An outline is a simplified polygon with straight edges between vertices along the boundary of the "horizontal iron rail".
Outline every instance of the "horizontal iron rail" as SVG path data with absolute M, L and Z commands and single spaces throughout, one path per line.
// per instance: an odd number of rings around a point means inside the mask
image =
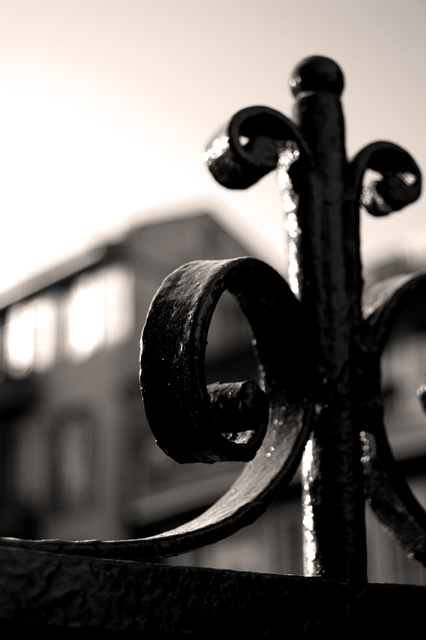
M 32 633 L 39 629 L 45 638 L 63 637 L 86 630 L 95 638 L 125 636 L 136 631 L 143 632 L 143 638 L 247 638 L 320 637 L 315 634 L 325 633 L 329 637 L 396 637 L 414 637 L 422 627 L 426 587 L 358 583 L 334 580 L 185 567 L 64 556 L 29 550 L 0 549 L 0 630 L 12 632 L 28 628 Z

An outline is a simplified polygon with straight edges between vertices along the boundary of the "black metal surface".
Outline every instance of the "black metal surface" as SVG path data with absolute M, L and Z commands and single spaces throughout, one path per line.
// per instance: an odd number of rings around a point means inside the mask
M 266 107 L 243 108 L 211 143 L 205 160 L 216 181 L 228 188 L 248 188 L 277 166 L 286 152 L 288 177 L 298 198 L 289 236 L 292 252 L 291 289 L 276 271 L 254 258 L 188 263 L 168 276 L 152 302 L 142 337 L 141 386 L 149 422 L 161 448 L 179 462 L 234 460 L 249 461 L 235 484 L 210 510 L 180 528 L 146 539 L 111 541 L 20 540 L 3 538 L 0 545 L 15 548 L 106 558 L 146 560 L 182 553 L 225 537 L 258 518 L 292 476 L 303 456 L 305 550 L 306 575 L 366 582 L 364 492 L 378 515 L 412 556 L 425 560 L 426 518 L 397 469 L 388 447 L 383 424 L 380 391 L 380 357 L 396 309 L 425 276 L 383 287 L 362 305 L 362 276 L 359 246 L 359 203 L 374 215 L 385 215 L 414 201 L 420 195 L 421 177 L 415 162 L 401 147 L 382 141 L 365 147 L 350 164 L 346 158 L 340 97 L 344 79 L 338 65 L 323 57 L 308 58 L 297 67 L 290 82 L 296 99 L 295 124 L 278 112 Z M 220 295 L 226 290 L 236 297 L 250 324 L 259 365 L 259 380 L 207 388 L 204 378 L 204 355 L 210 321 Z M 384 179 L 364 189 L 361 182 L 368 167 L 380 173 Z M 269 405 L 269 423 L 264 419 Z
M 342 72 L 333 61 L 319 56 L 301 61 L 289 81 L 296 99 L 295 112 L 296 126 L 268 108 L 256 107 L 243 110 L 233 117 L 221 137 L 221 145 L 215 142 L 206 157 L 211 174 L 226 188 L 248 187 L 275 167 L 288 140 L 293 141 L 299 150 L 298 160 L 289 168 L 289 176 L 299 199 L 297 209 L 297 233 L 292 235 L 294 268 L 298 278 L 297 289 L 312 341 L 317 377 L 313 434 L 306 451 L 303 466 L 304 488 L 305 564 L 306 574 L 355 579 L 366 579 L 366 562 L 364 520 L 364 482 L 372 505 L 409 552 L 419 558 L 424 557 L 425 519 L 405 483 L 395 480 L 398 490 L 387 491 L 396 472 L 374 405 L 381 405 L 378 368 L 381 351 L 371 338 L 374 329 L 364 322 L 361 309 L 362 277 L 359 243 L 359 205 L 363 205 L 372 215 L 385 215 L 414 201 L 420 195 L 421 177 L 417 165 L 406 151 L 388 141 L 367 145 L 349 164 L 346 159 L 343 117 L 339 98 L 344 85 Z M 412 506 L 404 527 L 390 513 L 403 503 Z M 367 168 L 379 172 L 383 179 L 365 187 L 361 184 Z M 364 430 L 368 414 L 368 424 L 378 424 L 374 431 L 381 444 L 376 449 Z
M 152 302 L 143 334 L 141 380 L 147 415 L 160 445 L 180 461 L 214 461 L 220 459 L 243 460 L 255 456 L 223 497 L 198 518 L 176 529 L 145 539 L 113 541 L 86 541 L 2 539 L 1 545 L 77 555 L 138 560 L 146 560 L 178 554 L 214 542 L 231 534 L 253 521 L 263 513 L 281 487 L 291 480 L 300 462 L 310 430 L 312 407 L 309 401 L 312 372 L 310 351 L 300 305 L 281 276 L 264 262 L 251 258 L 241 258 L 227 261 L 193 262 L 183 266 L 168 276 Z M 236 442 L 217 429 L 218 415 L 223 409 L 220 405 L 212 408 L 204 379 L 203 363 L 209 322 L 219 297 L 225 289 L 236 297 L 252 328 L 259 365 L 259 382 L 262 405 L 266 393 L 269 400 L 269 424 L 264 434 L 262 406 L 257 432 L 248 441 Z M 245 401 L 247 385 L 237 385 L 242 393 L 241 402 Z M 235 395 L 230 409 L 233 414 L 236 399 Z M 225 417 L 224 425 L 227 429 L 229 417 Z M 250 418 L 247 427 L 253 426 Z
M 159 445 L 178 462 L 214 462 L 220 460 L 248 460 L 253 458 L 265 435 L 266 425 L 264 420 L 259 422 L 251 437 L 241 443 L 237 443 L 222 435 L 216 426 L 220 419 L 219 414 L 225 412 L 223 433 L 229 429 L 224 404 L 211 405 L 204 378 L 204 357 L 210 320 L 222 292 L 227 290 L 235 296 L 248 320 L 252 332 L 255 351 L 259 362 L 259 383 L 269 399 L 271 415 L 280 419 L 283 404 L 299 407 L 305 400 L 307 392 L 308 351 L 302 325 L 300 305 L 294 298 L 284 280 L 266 264 L 251 258 L 242 258 L 227 261 L 199 261 L 187 264 L 173 272 L 164 282 L 153 301 L 143 332 L 141 363 L 141 386 L 148 420 Z M 213 426 L 211 416 L 213 408 L 215 413 Z
M 363 450 L 361 459 L 363 470 L 365 491 L 367 499 L 382 524 L 394 535 L 409 557 L 415 558 L 426 565 L 426 513 L 413 495 L 392 454 L 386 435 L 380 384 L 380 358 L 398 311 L 409 297 L 419 291 L 426 296 L 426 273 L 392 278 L 377 285 L 365 298 L 365 321 L 362 340 L 363 351 L 361 357 L 363 359 L 361 395 L 356 419 L 361 436 Z
M 0 549 L 0 630 L 7 639 L 27 630 L 34 636 L 38 630 L 44 638 L 80 637 L 85 632 L 92 638 L 138 637 L 156 640 L 163 638 L 225 639 L 280 638 L 359 638 L 396 637 L 419 637 L 422 626 L 426 587 L 351 583 L 293 576 L 284 576 L 184 567 L 177 567 L 62 556 L 31 551 Z

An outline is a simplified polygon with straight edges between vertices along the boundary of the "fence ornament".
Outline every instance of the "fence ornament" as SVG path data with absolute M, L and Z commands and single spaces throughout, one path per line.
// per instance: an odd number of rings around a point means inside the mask
M 270 107 L 255 106 L 239 111 L 209 144 L 203 160 L 217 182 L 228 189 L 247 189 L 271 171 L 276 171 L 288 241 L 289 283 L 263 261 L 248 257 L 218 261 L 196 261 L 182 266 L 166 278 L 151 304 L 142 336 L 140 383 L 147 416 L 158 445 L 178 462 L 236 460 L 248 462 L 239 477 L 223 497 L 198 518 L 176 529 L 149 538 L 113 541 L 86 541 L 1 539 L 1 545 L 61 553 L 141 561 L 179 554 L 222 539 L 258 518 L 292 477 L 300 464 L 302 477 L 305 575 L 367 581 L 364 509 L 367 500 L 383 524 L 411 556 L 426 564 L 426 514 L 413 496 L 390 451 L 384 427 L 380 380 L 380 358 L 397 312 L 408 297 L 426 285 L 426 275 L 416 274 L 380 283 L 363 295 L 359 234 L 359 205 L 375 216 L 384 216 L 413 202 L 420 196 L 421 174 L 415 162 L 405 150 L 389 142 L 377 142 L 362 149 L 350 163 L 346 160 L 343 117 L 340 99 L 344 83 L 341 69 L 330 59 L 315 55 L 298 64 L 289 82 L 295 98 L 295 123 Z M 204 360 L 209 324 L 218 300 L 226 289 L 236 298 L 251 327 L 255 354 L 259 363 L 259 380 L 205 386 Z M 379 173 L 382 178 L 363 186 L 367 169 Z

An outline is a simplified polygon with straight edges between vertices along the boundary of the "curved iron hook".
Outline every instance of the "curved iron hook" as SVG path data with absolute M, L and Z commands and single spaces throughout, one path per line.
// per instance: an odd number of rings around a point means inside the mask
M 414 201 L 421 192 L 421 175 L 415 162 L 401 147 L 383 141 L 366 147 L 347 166 L 343 138 L 343 121 L 339 100 L 344 78 L 336 63 L 316 55 L 297 66 L 290 82 L 298 104 L 299 126 L 267 106 L 240 110 L 221 133 L 213 138 L 204 159 L 213 176 L 222 186 L 235 189 L 248 188 L 276 167 L 281 151 L 294 143 L 300 155 L 288 170 L 295 190 L 299 194 L 297 252 L 299 264 L 300 304 L 274 269 L 251 258 L 184 265 L 165 280 L 152 304 L 143 334 L 141 384 L 150 423 L 161 447 L 179 461 L 251 460 L 225 496 L 198 518 L 174 530 L 145 539 L 110 541 L 85 541 L 1 539 L 1 545 L 99 557 L 144 560 L 178 554 L 223 538 L 256 519 L 295 472 L 312 429 L 311 450 L 321 458 L 320 472 L 327 461 L 327 433 L 337 435 L 340 418 L 344 423 L 347 452 L 352 449 L 351 436 L 361 434 L 360 461 L 367 498 L 380 517 L 410 554 L 425 562 L 426 516 L 401 477 L 389 449 L 383 425 L 380 392 L 380 357 L 396 308 L 424 276 L 382 291 L 383 298 L 361 317 L 362 278 L 359 251 L 358 205 L 362 204 L 372 215 L 385 215 Z M 226 289 L 236 296 L 251 325 L 260 365 L 259 387 L 244 383 L 238 385 L 230 403 L 223 403 L 223 390 L 206 388 L 203 371 L 204 350 L 210 320 L 219 296 Z M 338 555 L 332 545 L 325 552 L 320 543 L 314 550 L 313 574 L 359 578 L 363 571 L 353 570 L 360 557 L 355 554 L 346 566 L 327 565 L 327 555 Z M 228 430 L 227 412 L 243 407 L 249 387 L 248 405 L 255 409 L 256 419 L 247 429 L 243 420 L 238 423 L 231 437 L 221 428 L 222 416 Z M 312 490 L 306 514 L 322 504 L 321 475 L 313 465 L 307 471 Z M 363 190 L 362 179 L 367 168 L 381 173 L 384 179 Z M 269 402 L 269 424 L 265 431 L 265 393 Z M 321 521 L 317 530 L 307 533 L 324 541 Z M 352 523 L 344 535 L 354 536 Z M 159 397 L 164 411 L 157 413 Z M 333 285 L 326 277 L 334 273 Z
M 148 560 L 183 553 L 226 537 L 254 521 L 263 513 L 282 487 L 290 482 L 299 464 L 311 428 L 312 406 L 311 396 L 312 366 L 300 303 L 296 299 L 283 278 L 273 269 L 261 261 L 251 258 L 240 258 L 226 261 L 197 261 L 180 267 L 166 279 L 153 301 L 143 333 L 141 359 L 141 384 L 151 425 L 162 447 L 181 461 L 229 459 L 247 459 L 247 452 L 252 458 L 254 453 L 252 444 L 230 442 L 215 427 L 211 420 L 211 408 L 203 376 L 203 357 L 209 321 L 220 294 L 226 289 L 236 297 L 251 324 L 259 366 L 259 383 L 269 399 L 269 424 L 254 459 L 248 463 L 227 493 L 202 515 L 178 528 L 149 538 L 113 541 L 91 540 L 87 541 L 2 539 L 2 545 L 68 554 L 132 560 Z M 254 447 L 259 447 L 257 436 Z
M 426 512 L 414 496 L 393 455 L 387 439 L 380 385 L 381 379 L 380 360 L 396 316 L 409 297 L 419 292 L 424 294 L 426 289 L 426 273 L 391 278 L 374 286 L 374 290 L 365 294 L 365 320 L 361 345 L 360 372 L 363 393 L 359 401 L 357 413 L 357 421 L 363 447 L 361 462 L 363 467 L 365 492 L 368 502 L 385 529 L 393 535 L 409 556 L 415 558 L 426 565 Z

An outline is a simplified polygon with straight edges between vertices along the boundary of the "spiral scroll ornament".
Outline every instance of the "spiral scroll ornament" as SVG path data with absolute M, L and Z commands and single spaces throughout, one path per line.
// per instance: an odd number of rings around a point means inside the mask
M 248 257 L 222 261 L 197 261 L 184 265 L 166 277 L 151 304 L 142 336 L 140 383 L 147 416 L 156 441 L 165 453 L 181 463 L 233 460 L 246 462 L 244 470 L 226 494 L 202 515 L 180 527 L 149 538 L 113 541 L 83 541 L 2 539 L 1 544 L 60 553 L 137 560 L 149 560 L 183 553 L 228 536 L 259 518 L 300 466 L 302 471 L 305 575 L 366 581 L 365 499 L 409 554 L 426 564 L 426 515 L 413 496 L 390 451 L 384 425 L 380 381 L 380 358 L 395 316 L 402 303 L 426 281 L 426 275 L 419 274 L 375 287 L 374 291 L 363 293 L 359 238 L 359 206 L 376 216 L 384 216 L 417 200 L 421 190 L 421 174 L 415 162 L 407 152 L 391 142 L 377 142 L 362 149 L 350 163 L 346 158 L 341 97 L 345 81 L 336 62 L 316 55 L 301 62 L 291 75 L 290 86 L 296 101 L 294 122 L 270 107 L 256 106 L 240 110 L 211 140 L 204 155 L 205 164 L 217 183 L 228 189 L 248 189 L 270 172 L 276 170 L 288 242 L 289 283 L 264 262 Z M 226 290 L 235 297 L 248 321 L 259 372 L 258 380 L 245 380 L 225 385 L 205 385 L 204 362 L 209 325 L 219 298 Z M 368 168 L 382 177 L 365 187 L 362 182 Z
M 298 150 L 297 162 L 290 165 L 284 189 L 295 188 L 294 210 L 284 212 L 289 244 L 289 281 L 298 280 L 292 289 L 299 296 L 312 343 L 316 372 L 312 434 L 305 451 L 302 468 L 304 488 L 305 570 L 306 574 L 364 579 L 366 562 L 363 506 L 365 497 L 387 529 L 392 532 L 410 556 L 425 562 L 426 540 L 426 517 L 399 471 L 387 442 L 383 421 L 383 410 L 380 392 L 380 357 L 394 318 L 403 301 L 423 283 L 426 276 L 418 274 L 402 282 L 387 283 L 363 295 L 361 262 L 359 248 L 359 205 L 375 216 L 383 216 L 401 209 L 418 198 L 421 190 L 421 174 L 414 160 L 404 149 L 390 142 L 376 142 L 362 149 L 350 163 L 345 158 L 343 117 L 339 98 L 344 86 L 343 74 L 332 60 L 317 56 L 301 61 L 289 82 L 296 100 L 296 127 L 268 108 L 257 107 L 243 110 L 231 119 L 226 133 L 221 134 L 222 154 L 206 154 L 206 162 L 213 176 L 227 188 L 241 188 L 244 174 L 250 184 L 275 164 L 280 172 L 282 154 L 293 144 Z M 381 178 L 365 186 L 362 181 L 368 169 L 376 172 Z M 288 133 L 284 141 L 284 127 Z

